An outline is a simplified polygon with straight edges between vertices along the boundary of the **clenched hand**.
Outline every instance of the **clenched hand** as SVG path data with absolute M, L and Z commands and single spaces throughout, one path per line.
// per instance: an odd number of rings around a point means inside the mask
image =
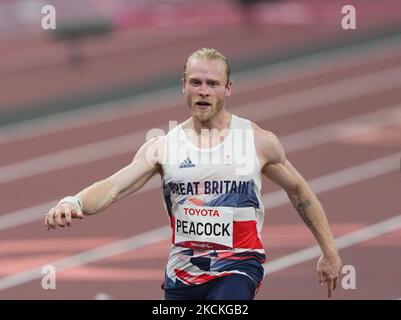
M 65 202 L 58 205 L 49 210 L 49 211 L 45 216 L 44 223 L 47 230 L 54 229 L 56 229 L 57 225 L 61 227 L 65 227 L 65 225 L 70 226 L 73 218 L 83 219 L 84 216 L 81 210 L 70 203 Z

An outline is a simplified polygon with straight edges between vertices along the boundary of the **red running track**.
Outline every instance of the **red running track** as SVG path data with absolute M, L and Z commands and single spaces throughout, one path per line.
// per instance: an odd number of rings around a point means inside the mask
M 0 184 L 0 191 L 2 195 L 0 249 L 0 299 L 92 299 L 99 293 L 105 293 L 113 299 L 161 299 L 163 295 L 160 288 L 169 245 L 168 237 L 161 231 L 159 240 L 150 237 L 147 245 L 139 246 L 138 241 L 144 241 L 143 233 L 166 225 L 168 221 L 162 205 L 159 188 L 150 188 L 119 202 L 98 216 L 86 217 L 84 221 L 74 221 L 72 228 L 46 232 L 42 225 L 42 215 L 46 212 L 36 212 L 35 206 L 58 199 L 110 174 L 130 161 L 135 151 L 145 138 L 146 130 L 153 127 L 167 128 L 168 120 L 185 120 L 184 105 L 165 101 L 166 106 L 163 110 L 138 112 L 134 115 L 128 109 L 126 116 L 107 121 L 72 128 L 66 123 L 58 130 L 37 137 L 21 138 L 1 142 L 2 154 L 0 179 L 6 179 L 8 172 L 15 172 L 15 176 Z M 233 89 L 238 91 L 230 101 L 230 108 L 239 115 L 248 117 L 263 127 L 277 133 L 283 141 L 289 159 L 309 181 L 333 173 L 323 185 L 312 184 L 327 213 L 334 235 L 338 237 L 363 229 L 401 214 L 399 199 L 399 166 L 401 123 L 401 83 L 392 71 L 401 66 L 401 49 L 383 47 L 370 59 L 361 64 L 341 69 L 340 65 L 333 64 L 334 69 L 303 76 L 301 71 L 294 69 L 280 81 L 265 81 L 255 73 L 248 79 L 257 86 L 251 87 L 241 84 Z M 395 299 L 401 297 L 401 279 L 393 277 L 401 267 L 401 260 L 396 254 L 400 247 L 401 225 L 392 223 L 394 231 L 379 233 L 368 240 L 348 244 L 341 251 L 344 265 L 353 265 L 356 270 L 356 289 L 348 290 L 338 287 L 333 299 Z M 266 217 L 262 237 L 270 262 L 273 266 L 278 259 L 314 245 L 314 239 L 289 204 L 280 200 L 277 187 L 265 179 L 264 192 L 268 194 L 266 202 Z M 315 271 L 317 257 L 299 263 L 290 260 L 289 267 L 281 267 L 267 275 L 265 282 L 257 295 L 257 299 L 326 299 L 326 292 L 318 286 Z M 57 290 L 45 290 L 41 288 L 40 268 L 45 264 L 134 236 L 131 250 L 124 253 L 110 252 L 108 257 L 57 272 Z M 87 144 L 111 139 L 128 145 L 123 151 L 99 145 L 100 153 L 90 161 L 75 163 L 78 155 L 72 148 L 80 146 L 91 152 L 98 150 L 96 146 L 89 148 Z M 26 215 L 35 215 L 34 221 L 26 223 L 17 219 L 13 226 L 5 227 L 23 208 Z M 303 89 L 317 99 L 309 101 L 310 108 L 301 108 L 303 101 L 299 97 Z M 289 110 L 286 114 L 272 115 L 272 110 L 279 105 L 282 111 L 289 104 Z M 65 150 L 66 163 L 50 155 Z M 360 165 L 375 160 L 373 168 L 368 170 Z M 134 134 L 131 143 L 121 139 L 122 135 Z M 354 84 L 340 85 L 357 76 L 361 76 Z M 355 168 L 345 175 L 348 183 L 340 171 L 351 167 Z M 365 87 L 366 83 L 378 83 L 376 89 Z M 34 170 L 32 159 L 48 156 L 37 160 L 39 164 Z M 393 154 L 390 163 L 382 159 Z M 21 161 L 29 161 L 27 170 Z M 387 169 L 382 172 L 374 171 L 382 167 Z M 336 181 L 344 182 L 336 187 Z

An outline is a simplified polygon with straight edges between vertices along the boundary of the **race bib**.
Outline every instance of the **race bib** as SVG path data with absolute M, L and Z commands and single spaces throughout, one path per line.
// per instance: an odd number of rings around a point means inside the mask
M 208 207 L 202 206 L 180 205 L 175 211 L 175 225 L 174 229 L 175 235 L 175 240 L 174 244 L 194 249 L 216 250 L 221 249 L 231 249 L 233 246 L 233 208 L 227 207 Z

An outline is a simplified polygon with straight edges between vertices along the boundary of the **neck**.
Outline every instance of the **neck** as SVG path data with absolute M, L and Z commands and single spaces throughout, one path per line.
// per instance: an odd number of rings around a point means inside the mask
M 201 130 L 205 129 L 209 130 L 216 129 L 220 131 L 225 129 L 229 129 L 232 115 L 231 113 L 224 109 L 221 110 L 221 111 L 212 118 L 205 121 L 198 120 L 200 119 L 192 116 L 190 123 L 192 127 L 198 134 L 201 133 Z

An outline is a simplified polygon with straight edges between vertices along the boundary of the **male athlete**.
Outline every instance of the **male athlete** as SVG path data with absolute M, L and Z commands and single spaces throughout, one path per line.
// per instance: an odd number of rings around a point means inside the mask
M 120 199 L 139 190 L 152 176 L 161 174 L 165 204 L 172 229 L 172 244 L 166 269 L 164 285 L 165 299 L 253 299 L 264 277 L 263 264 L 266 260 L 260 234 L 263 225 L 264 211 L 261 195 L 261 174 L 265 175 L 285 190 L 293 206 L 315 237 L 323 253 L 317 264 L 318 279 L 321 286 L 327 285 L 329 298 L 337 285 L 337 280 L 341 267 L 341 260 L 330 230 L 323 208 L 303 178 L 286 158 L 279 140 L 274 134 L 259 127 L 254 123 L 230 113 L 226 107 L 226 98 L 231 95 L 232 85 L 228 61 L 222 54 L 213 49 L 202 48 L 192 53 L 185 63 L 182 84 L 182 90 L 191 113 L 190 118 L 170 131 L 164 136 L 154 138 L 143 144 L 130 164 L 106 179 L 97 182 L 73 196 L 65 197 L 45 215 L 45 227 L 52 228 L 70 226 L 72 219 L 98 213 Z

